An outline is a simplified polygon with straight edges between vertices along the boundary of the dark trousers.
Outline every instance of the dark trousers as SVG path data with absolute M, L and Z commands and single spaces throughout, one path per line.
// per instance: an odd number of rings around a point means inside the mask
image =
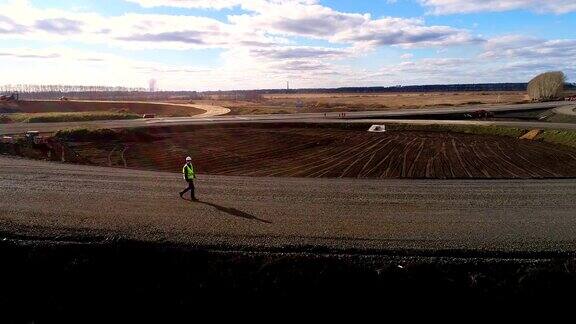
M 188 183 L 188 187 L 179 194 L 183 195 L 190 190 L 191 193 L 191 199 L 196 199 L 195 196 L 195 189 L 193 180 L 186 180 Z

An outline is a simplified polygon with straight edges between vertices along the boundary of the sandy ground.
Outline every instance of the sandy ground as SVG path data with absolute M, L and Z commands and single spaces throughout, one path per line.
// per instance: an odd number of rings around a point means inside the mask
M 206 111 L 205 112 L 195 116 L 195 117 L 202 118 L 212 117 L 224 115 L 230 113 L 230 109 L 224 107 L 212 105 L 200 104 L 192 104 L 188 105 L 188 106 L 199 109 Z
M 430 93 L 391 93 L 369 94 L 350 93 L 336 94 L 327 93 L 309 94 L 282 94 L 264 95 L 261 99 L 251 101 L 222 99 L 195 101 L 199 103 L 204 102 L 223 106 L 231 109 L 231 113 L 240 115 L 249 114 L 329 112 L 352 111 L 364 111 L 368 110 L 379 111 L 398 109 L 417 109 L 450 106 L 486 105 L 528 103 L 528 99 L 525 92 L 434 92 Z

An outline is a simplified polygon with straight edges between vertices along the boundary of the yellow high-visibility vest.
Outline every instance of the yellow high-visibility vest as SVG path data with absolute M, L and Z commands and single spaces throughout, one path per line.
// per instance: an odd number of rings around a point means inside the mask
M 192 164 L 188 165 L 189 164 L 185 164 L 183 168 L 182 172 L 186 180 L 191 180 L 195 179 L 195 175 L 194 168 Z

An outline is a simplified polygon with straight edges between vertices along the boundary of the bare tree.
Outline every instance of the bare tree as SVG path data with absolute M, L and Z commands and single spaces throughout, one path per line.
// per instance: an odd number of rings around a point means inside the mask
M 563 91 L 567 79 L 565 74 L 560 71 L 553 71 L 540 74 L 529 82 L 528 87 L 528 94 L 530 98 L 534 101 L 542 101 L 551 100 L 559 98 Z

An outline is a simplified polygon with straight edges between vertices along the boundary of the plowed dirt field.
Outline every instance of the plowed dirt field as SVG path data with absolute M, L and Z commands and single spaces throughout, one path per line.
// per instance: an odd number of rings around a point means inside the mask
M 180 172 L 184 157 L 191 155 L 199 173 L 224 175 L 298 177 L 369 178 L 557 178 L 576 176 L 576 149 L 552 144 L 500 136 L 487 136 L 453 133 L 402 131 L 393 131 L 385 133 L 370 133 L 363 129 L 347 129 L 336 127 L 320 127 L 285 125 L 267 125 L 258 127 L 238 126 L 197 126 L 193 128 L 174 130 L 166 128 L 150 129 L 156 140 L 149 142 L 90 142 L 68 143 L 81 155 L 93 164 L 175 172 Z
M 14 103 L 0 103 L 0 113 L 37 113 L 60 112 L 78 112 L 101 111 L 122 111 L 140 114 L 155 114 L 159 116 L 171 116 L 184 117 L 196 115 L 203 113 L 205 111 L 193 107 L 180 105 L 159 103 L 137 102 L 90 101 L 21 101 Z

